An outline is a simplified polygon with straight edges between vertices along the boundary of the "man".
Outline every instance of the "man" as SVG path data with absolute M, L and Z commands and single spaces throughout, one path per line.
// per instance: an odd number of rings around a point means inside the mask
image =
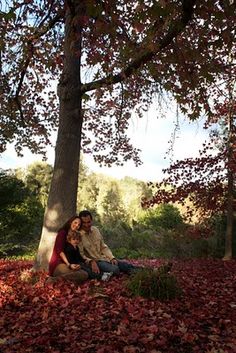
M 86 263 L 89 263 L 93 272 L 97 273 L 104 272 L 111 272 L 116 275 L 120 275 L 120 272 L 131 274 L 134 270 L 140 268 L 126 262 L 118 260 L 113 256 L 112 252 L 109 248 L 104 242 L 102 235 L 97 227 L 92 226 L 92 214 L 87 210 L 82 210 L 79 214 L 82 224 L 81 223 L 80 234 L 82 235 L 81 240 L 79 247 L 81 256 L 85 259 Z

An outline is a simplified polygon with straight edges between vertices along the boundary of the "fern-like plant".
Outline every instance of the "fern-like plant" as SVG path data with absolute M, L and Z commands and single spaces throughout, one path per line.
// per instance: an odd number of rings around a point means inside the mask
M 176 278 L 166 270 L 166 264 L 157 269 L 148 268 L 140 270 L 130 276 L 126 284 L 127 287 L 130 293 L 135 296 L 141 296 L 147 298 L 156 298 L 161 301 L 173 299 L 178 297 L 181 295 L 182 291 L 177 282 Z

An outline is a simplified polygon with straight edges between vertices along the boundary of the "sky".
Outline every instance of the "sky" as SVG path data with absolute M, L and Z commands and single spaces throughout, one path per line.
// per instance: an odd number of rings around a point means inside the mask
M 170 147 L 169 141 L 171 140 L 174 130 L 176 122 L 176 114 L 170 108 L 164 117 L 158 117 L 159 114 L 154 104 L 142 119 L 133 116 L 131 119 L 128 134 L 135 147 L 141 149 L 141 159 L 144 163 L 140 166 L 136 168 L 133 162 L 128 162 L 122 167 L 113 166 L 109 168 L 105 167 L 100 168 L 93 160 L 92 156 L 84 155 L 84 161 L 91 172 L 102 173 L 119 179 L 128 176 L 145 181 L 160 181 L 163 176 L 162 169 L 167 168 L 170 164 L 171 160 L 181 159 L 198 156 L 202 143 L 206 140 L 207 132 L 202 128 L 203 121 L 194 122 L 190 123 L 188 119 L 183 117 L 179 117 L 179 128 L 174 143 L 173 155 L 167 154 Z M 0 168 L 6 169 L 22 167 L 23 168 L 36 161 L 42 161 L 41 155 L 34 155 L 24 148 L 24 156 L 18 158 L 14 150 L 14 145 L 8 145 L 7 151 L 0 155 Z M 53 165 L 54 161 L 54 149 L 50 147 L 47 151 L 48 163 Z M 55 145 L 55 138 L 51 140 Z

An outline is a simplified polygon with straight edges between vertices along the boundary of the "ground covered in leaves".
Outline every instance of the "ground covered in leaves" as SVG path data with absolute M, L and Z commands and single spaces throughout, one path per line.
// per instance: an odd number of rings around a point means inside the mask
M 77 353 L 83 352 L 112 353 L 120 352 L 129 353 L 147 352 L 152 353 L 236 353 L 236 260 L 225 262 L 218 260 L 207 260 L 174 261 L 172 271 L 183 291 L 182 296 L 178 299 L 162 302 L 156 299 L 146 299 L 139 297 L 131 297 L 124 284 L 128 277 L 124 275 L 118 278 L 113 278 L 108 282 L 88 281 L 79 287 L 71 283 L 61 281 L 53 284 L 46 284 L 46 273 L 41 273 L 32 275 L 29 271 L 32 264 L 26 261 L 12 261 L 0 260 L 0 353 L 24 352 Z M 160 260 L 148 260 L 137 262 L 149 266 L 158 267 L 164 262 Z

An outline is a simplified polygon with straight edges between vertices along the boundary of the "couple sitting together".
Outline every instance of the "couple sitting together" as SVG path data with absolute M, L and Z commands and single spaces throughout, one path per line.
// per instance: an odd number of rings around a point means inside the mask
M 90 212 L 85 210 L 70 218 L 60 230 L 57 235 L 52 255 L 49 264 L 49 275 L 53 277 L 61 277 L 75 282 L 80 283 L 88 279 L 96 279 L 107 280 L 113 275 L 118 275 L 122 272 L 127 274 L 131 274 L 134 271 L 139 268 L 125 261 L 121 261 L 116 259 L 109 248 L 104 242 L 101 234 L 98 228 L 92 226 L 92 216 Z

